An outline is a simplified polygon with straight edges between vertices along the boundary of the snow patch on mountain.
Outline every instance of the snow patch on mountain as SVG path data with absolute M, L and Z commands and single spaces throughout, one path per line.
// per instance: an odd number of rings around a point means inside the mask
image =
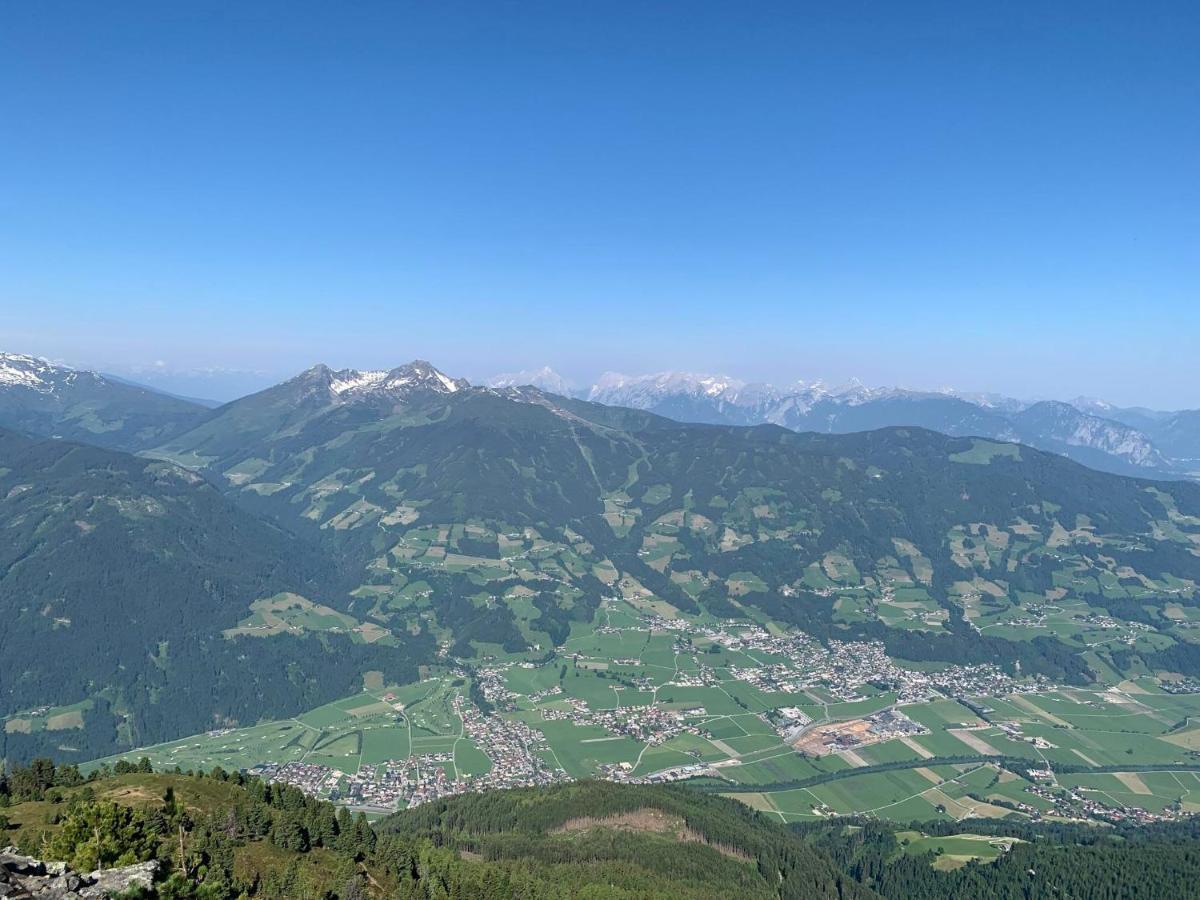
M 342 394 L 353 391 L 367 389 L 378 384 L 388 377 L 387 370 L 361 372 L 354 370 L 343 370 L 334 373 L 329 385 L 331 391 L 337 394 Z
M 1029 403 L 997 394 L 964 392 L 948 387 L 937 390 L 914 390 L 901 387 L 869 387 L 857 380 L 835 385 L 822 381 L 799 381 L 787 386 L 743 382 L 728 376 L 672 372 L 635 376 L 607 371 L 592 387 L 587 398 L 604 404 L 637 408 L 684 421 L 739 425 L 773 424 L 796 430 L 841 431 L 870 429 L 890 425 L 919 425 L 949 434 L 981 436 L 1021 442 L 1079 458 L 1093 465 L 1106 456 L 1118 472 L 1130 467 L 1167 473 L 1173 471 L 1173 463 L 1143 431 L 1102 415 L 1108 405 L 1095 401 Z M 1077 409 L 1086 402 L 1088 410 Z
M 47 364 L 34 358 L 15 354 L 0 354 L 0 385 L 17 386 L 35 388 L 43 387 L 47 383 L 39 376 L 39 369 L 47 368 Z
M 588 392 L 588 399 L 596 402 L 661 412 L 669 416 L 684 405 L 704 420 L 732 424 L 755 424 L 768 423 L 791 427 L 821 403 L 845 407 L 855 407 L 886 399 L 935 396 L 891 387 L 871 388 L 856 379 L 840 384 L 830 384 L 822 380 L 796 382 L 783 388 L 762 382 L 748 383 L 728 376 L 669 372 L 638 376 L 610 372 L 604 374 Z
M 103 377 L 97 373 L 82 371 L 54 364 L 44 359 L 23 354 L 0 352 L 0 387 L 23 388 L 44 393 L 53 393 L 56 387 L 72 384 L 81 377 L 103 382 Z
M 54 365 L 45 360 L 21 354 L 0 353 L 0 385 L 30 388 L 37 390 L 47 390 L 52 389 L 56 374 L 70 372 Z
M 324 365 L 317 365 L 291 380 L 308 391 L 324 389 L 332 399 L 338 402 L 348 402 L 366 400 L 399 400 L 413 391 L 422 390 L 451 394 L 470 386 L 466 379 L 453 379 L 422 359 L 390 370 L 363 370 L 351 369 L 333 370 Z

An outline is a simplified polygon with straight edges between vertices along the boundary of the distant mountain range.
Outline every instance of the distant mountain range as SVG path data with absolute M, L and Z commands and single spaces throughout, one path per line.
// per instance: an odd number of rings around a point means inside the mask
M 550 394 L 650 412 L 681 422 L 743 426 L 773 424 L 800 432 L 849 433 L 893 426 L 918 426 L 953 436 L 977 436 L 1023 444 L 1063 455 L 1096 469 L 1119 474 L 1168 479 L 1200 478 L 1200 410 L 1160 411 L 1137 407 L 1123 408 L 1095 399 L 1029 402 L 994 394 L 867 387 L 857 382 L 835 386 L 819 381 L 782 386 L 746 382 L 726 376 L 672 372 L 635 376 L 607 372 L 588 388 L 578 387 L 548 367 L 500 375 L 488 380 L 489 387 L 506 390 L 529 385 Z M 215 416 L 210 404 L 171 395 L 109 375 L 64 367 L 30 356 L 0 352 L 0 426 L 32 434 L 79 441 L 134 453 L 164 444 Z M 421 361 L 395 370 L 335 370 L 319 365 L 282 384 L 253 395 L 257 428 L 300 415 L 313 398 L 333 397 L 342 406 L 365 400 L 373 405 L 395 403 L 433 378 L 445 391 L 470 387 L 465 379 L 452 379 Z M 280 397 L 299 400 L 275 405 Z
M 500 374 L 488 379 L 487 385 L 498 388 L 532 386 L 548 392 L 564 396 L 579 396 L 580 392 L 575 384 L 557 373 L 546 365 L 539 370 L 534 370 Z
M 634 376 L 606 372 L 591 388 L 575 389 L 552 369 L 498 376 L 488 382 L 499 387 L 523 384 L 604 404 L 641 409 L 683 422 L 730 425 L 776 424 L 795 431 L 847 433 L 893 426 L 918 426 L 956 436 L 980 436 L 1024 444 L 1060 454 L 1097 469 L 1121 474 L 1160 478 L 1187 478 L 1200 476 L 1200 410 L 1162 412 L 1139 408 L 1123 408 L 1091 399 L 1028 402 L 995 394 L 866 387 L 857 382 L 836 386 L 820 381 L 799 383 L 784 387 L 743 381 L 726 376 L 671 372 Z

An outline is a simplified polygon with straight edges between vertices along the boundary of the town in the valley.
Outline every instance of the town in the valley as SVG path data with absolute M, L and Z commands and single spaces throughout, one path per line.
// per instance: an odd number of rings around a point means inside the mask
M 585 639 L 538 660 L 485 658 L 431 673 L 445 721 L 440 734 L 410 738 L 402 752 L 369 761 L 362 745 L 341 764 L 320 752 L 322 744 L 292 758 L 264 758 L 243 767 L 260 776 L 371 814 L 383 814 L 471 791 L 545 785 L 587 776 L 631 783 L 707 782 L 785 820 L 852 813 L 887 816 L 898 806 L 883 785 L 852 796 L 847 789 L 874 779 L 915 779 L 914 796 L 943 815 L 1013 814 L 1031 819 L 1152 822 L 1191 814 L 1191 804 L 1138 805 L 1152 774 L 1095 774 L 1127 790 L 1113 791 L 1062 771 L 1113 768 L 1094 748 L 1076 745 L 1089 735 L 1063 718 L 1067 697 L 1082 710 L 1156 717 L 1136 688 L 1087 693 L 1004 671 L 990 663 L 925 669 L 898 663 L 877 643 L 820 643 L 805 635 L 747 621 L 697 623 L 610 601 L 630 621 L 605 617 Z M 378 710 L 350 708 L 365 724 L 382 718 L 390 734 L 434 728 L 422 719 L 430 700 L 404 701 L 402 688 L 375 692 Z M 1184 686 L 1172 685 L 1160 695 L 1189 701 L 1200 698 Z M 601 654 L 602 647 L 630 649 Z M 750 698 L 781 698 L 754 704 Z M 467 748 L 475 764 L 463 762 Z

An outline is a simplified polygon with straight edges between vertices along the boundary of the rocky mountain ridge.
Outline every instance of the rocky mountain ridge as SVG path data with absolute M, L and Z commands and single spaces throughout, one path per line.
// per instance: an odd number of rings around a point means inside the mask
M 69 900 L 73 898 L 101 898 L 119 895 L 134 889 L 150 890 L 161 865 L 156 860 L 110 869 L 101 869 L 88 873 L 75 872 L 62 862 L 47 862 L 22 854 L 13 846 L 0 850 L 0 897 L 9 900 L 25 900 L 29 898 L 39 898 Z

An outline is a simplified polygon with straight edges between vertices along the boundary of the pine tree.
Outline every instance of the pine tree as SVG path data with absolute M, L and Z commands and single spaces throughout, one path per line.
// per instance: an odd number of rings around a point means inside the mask
M 354 831 L 354 823 L 351 815 L 346 807 L 339 807 L 336 820 L 337 828 L 337 836 L 335 840 L 335 848 L 342 852 L 353 853 L 355 848 Z

